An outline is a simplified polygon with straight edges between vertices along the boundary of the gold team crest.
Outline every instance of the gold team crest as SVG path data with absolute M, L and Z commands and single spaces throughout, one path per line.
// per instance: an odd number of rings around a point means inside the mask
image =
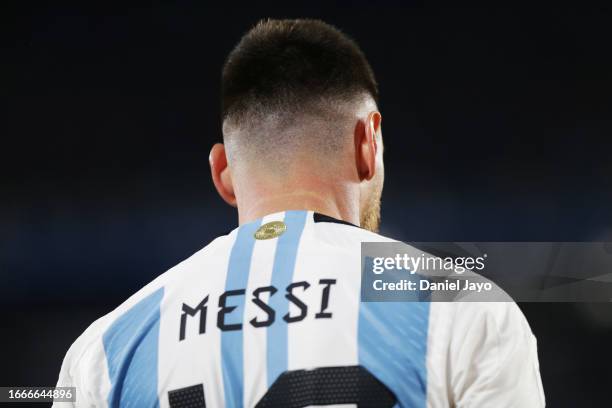
M 260 240 L 265 240 L 275 238 L 281 235 L 285 232 L 287 228 L 285 223 L 281 221 L 273 221 L 268 223 L 267 223 L 258 228 L 254 235 L 255 239 Z

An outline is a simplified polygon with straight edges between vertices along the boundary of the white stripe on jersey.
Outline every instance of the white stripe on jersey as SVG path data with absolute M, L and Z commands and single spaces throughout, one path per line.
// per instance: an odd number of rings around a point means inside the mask
M 294 282 L 307 281 L 313 286 L 299 295 L 306 304 L 314 306 L 313 314 L 319 313 L 322 302 L 324 283 L 318 283 L 322 279 L 330 279 L 348 285 L 340 287 L 336 284 L 330 288 L 334 297 L 341 296 L 342 301 L 336 301 L 333 305 L 333 318 L 314 318 L 306 319 L 299 323 L 288 326 L 290 350 L 289 357 L 289 370 L 330 366 L 350 366 L 358 364 L 357 344 L 356 339 L 359 304 L 361 263 L 359 256 L 352 256 L 348 247 L 344 248 L 334 245 L 333 238 L 335 230 L 357 229 L 344 225 L 331 223 L 325 231 L 321 232 L 314 228 L 315 224 L 307 225 L 311 230 L 305 231 L 319 239 L 304 241 L 300 247 L 294 275 Z M 312 265 L 326 265 L 326 270 L 313 270 Z M 334 251 L 339 256 L 329 257 L 329 251 Z M 292 314 L 297 313 L 296 307 L 292 305 Z M 321 252 L 322 245 L 328 248 Z
M 267 380 L 267 355 L 261 350 L 267 350 L 267 331 L 248 324 L 243 327 L 243 339 L 244 355 L 248 356 L 250 368 L 244 371 L 244 406 L 254 406 L 263 396 L 268 389 Z M 270 285 L 277 241 L 275 238 L 256 242 L 252 257 L 252 265 L 257 268 L 257 273 L 250 272 L 246 293 L 251 294 L 254 290 Z M 265 321 L 268 315 L 252 302 L 247 302 L 245 306 L 245 316 L 258 321 Z M 282 221 L 285 215 L 281 213 L 263 217 L 262 224 L 274 221 Z M 263 292 L 261 298 L 268 304 L 270 297 L 269 292 Z
M 274 397 L 284 406 L 291 406 L 289 401 L 322 405 L 330 396 L 338 404 L 354 391 L 379 406 L 388 398 L 395 398 L 399 407 L 544 406 L 544 399 L 540 381 L 535 340 L 522 314 L 514 303 L 360 303 L 360 242 L 392 241 L 381 236 L 307 211 L 289 211 L 269 215 L 219 238 L 142 289 L 114 311 L 95 322 L 71 347 L 62 366 L 58 386 L 77 386 L 77 406 L 182 406 L 176 401 L 190 399 L 194 407 L 248 406 L 274 406 Z M 288 230 L 277 239 L 255 240 L 253 235 L 258 226 L 273 221 L 284 221 Z M 344 386 L 329 392 L 341 380 Z

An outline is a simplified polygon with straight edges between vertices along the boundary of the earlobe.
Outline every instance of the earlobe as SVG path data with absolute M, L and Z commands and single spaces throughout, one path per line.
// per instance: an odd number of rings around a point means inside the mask
M 217 191 L 223 200 L 227 202 L 230 206 L 236 207 L 236 199 L 230 170 L 228 164 L 227 158 L 224 145 L 220 143 L 216 143 L 212 148 L 209 157 L 209 161 L 213 183 Z

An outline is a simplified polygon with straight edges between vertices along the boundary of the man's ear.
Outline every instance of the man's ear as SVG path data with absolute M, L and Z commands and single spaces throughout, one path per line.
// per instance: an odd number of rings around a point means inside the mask
M 380 112 L 374 111 L 368 114 L 365 122 L 360 121 L 355 130 L 356 161 L 358 174 L 360 181 L 366 180 L 370 180 L 374 177 L 376 170 L 376 159 L 378 150 L 380 147 L 377 140 L 377 136 L 380 130 L 381 120 Z
M 236 199 L 230 170 L 228 166 L 227 158 L 224 145 L 221 143 L 216 143 L 212 148 L 209 157 L 209 162 L 211 170 L 212 178 L 215 187 L 218 193 L 225 202 L 234 207 L 236 207 Z

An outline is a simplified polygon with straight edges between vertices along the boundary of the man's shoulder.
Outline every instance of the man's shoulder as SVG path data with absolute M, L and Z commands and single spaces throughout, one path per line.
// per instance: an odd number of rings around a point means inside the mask
M 528 322 L 518 305 L 512 300 L 502 301 L 481 302 L 471 301 L 435 302 L 430 303 L 430 327 L 439 341 L 462 344 L 466 342 L 478 342 L 484 336 L 492 336 L 503 342 L 525 341 L 530 342 L 535 340 Z
M 222 262 L 222 257 L 216 255 L 230 245 L 227 235 L 217 238 L 203 248 L 157 277 L 132 295 L 108 313 L 100 317 L 88 326 L 85 330 L 74 342 L 67 353 L 66 358 L 71 366 L 86 364 L 89 357 L 96 358 L 94 355 L 104 351 L 104 337 L 110 327 L 135 306 L 145 303 L 147 299 L 157 296 L 161 299 L 160 295 L 167 284 L 178 280 L 189 279 L 189 275 L 195 273 L 202 274 L 209 270 L 214 270 L 214 262 Z

